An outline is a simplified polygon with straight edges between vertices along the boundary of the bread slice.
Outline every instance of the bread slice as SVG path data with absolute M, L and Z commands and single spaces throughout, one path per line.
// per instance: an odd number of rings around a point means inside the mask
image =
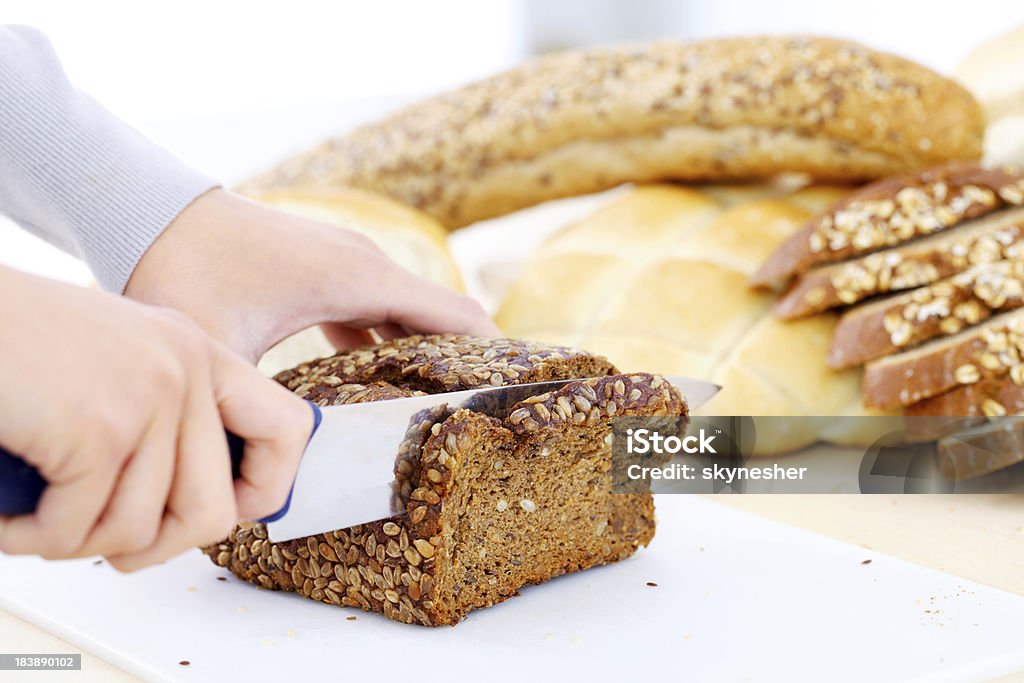
M 828 358 L 829 367 L 840 369 L 861 365 L 867 361 L 897 352 L 938 336 L 954 334 L 967 327 L 987 319 L 997 312 L 1024 306 L 1024 261 L 1015 259 L 979 265 L 945 280 L 904 293 L 853 307 L 841 316 L 835 330 Z
M 985 422 L 990 418 L 1012 415 L 1024 414 L 1024 387 L 1008 377 L 982 380 L 972 384 L 960 386 L 949 391 L 908 406 L 905 410 L 908 439 L 916 442 L 933 440 Z
M 979 264 L 1014 258 L 1024 250 L 1019 244 L 1024 234 L 1024 207 L 1001 211 L 952 230 L 922 238 L 901 246 L 873 253 L 860 258 L 814 269 L 802 275 L 776 303 L 772 311 L 782 319 L 796 319 L 845 305 L 853 304 L 876 295 L 913 288 L 933 283 Z
M 286 187 L 351 186 L 378 191 L 422 209 L 453 229 L 552 199 L 595 192 L 629 182 L 747 180 L 794 172 L 825 180 L 864 180 L 956 160 L 977 160 L 981 154 L 985 122 L 980 107 L 962 86 L 918 64 L 847 41 L 810 36 L 760 36 L 682 43 L 671 40 L 550 53 L 505 72 L 408 106 L 383 120 L 359 128 L 292 157 L 244 186 L 247 191 Z
M 993 473 L 1024 461 L 1024 417 L 1006 417 L 941 439 L 937 445 L 937 453 L 940 470 L 947 479 L 958 481 L 970 480 Z
M 204 550 L 217 564 L 264 588 L 293 591 L 322 602 L 377 612 L 397 621 L 427 625 L 456 624 L 472 609 L 493 605 L 517 594 L 519 588 L 570 572 L 623 559 L 653 538 L 655 523 L 651 494 L 611 492 L 611 416 L 686 416 L 687 406 L 676 389 L 660 377 L 641 373 L 620 375 L 606 359 L 569 348 L 509 340 L 439 335 L 409 337 L 304 364 L 277 377 L 287 388 L 323 406 L 479 387 L 571 378 L 591 378 L 498 410 L 440 409 L 416 416 L 402 445 L 397 444 L 396 479 L 406 514 L 284 543 L 271 543 L 262 524 L 237 527 L 226 540 Z
M 865 406 L 881 408 L 892 408 L 909 405 L 943 393 L 958 386 L 973 384 L 982 379 L 1009 377 L 1016 382 L 1024 382 L 1024 365 L 1021 360 L 1024 349 L 1024 310 L 1020 309 L 993 317 L 983 323 L 954 335 L 930 342 L 914 349 L 875 360 L 866 365 L 862 385 L 862 392 Z
M 1017 168 L 986 169 L 976 164 L 955 163 L 910 174 L 888 178 L 869 184 L 814 218 L 809 224 L 782 244 L 750 279 L 754 286 L 778 286 L 816 266 L 857 257 L 954 227 L 968 220 L 1008 207 L 1024 204 L 1024 174 Z

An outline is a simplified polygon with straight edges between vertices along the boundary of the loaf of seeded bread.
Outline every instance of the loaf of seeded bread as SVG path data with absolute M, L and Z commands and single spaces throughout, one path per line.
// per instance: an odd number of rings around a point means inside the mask
M 293 157 L 243 186 L 248 192 L 270 188 L 349 185 L 375 190 L 427 211 L 452 229 L 551 199 L 594 192 L 628 182 L 765 178 L 788 172 L 806 173 L 818 179 L 861 180 L 955 160 L 975 160 L 981 153 L 984 122 L 980 107 L 961 86 L 915 63 L 850 42 L 820 37 L 774 36 L 616 46 L 544 55 L 512 70 L 410 106 L 379 122 L 370 124 Z
M 784 319 L 794 319 L 855 303 L 876 295 L 928 285 L 977 265 L 1016 257 L 1022 253 L 1021 241 L 1024 236 L 1024 208 L 1019 207 L 997 212 L 950 230 L 913 240 L 905 244 L 857 258 L 813 269 L 799 277 L 777 302 L 774 308 L 776 315 Z
M 994 313 L 1024 306 L 1024 260 L 1014 259 L 976 266 L 945 280 L 900 294 L 854 307 L 841 316 L 833 337 L 828 360 L 830 367 L 841 368 L 856 366 L 873 359 L 892 354 L 941 335 L 951 335 L 991 317 Z
M 604 358 L 574 349 L 519 341 L 439 335 L 409 337 L 307 363 L 276 377 L 287 388 L 320 405 L 335 405 L 473 388 L 558 379 L 589 378 L 511 406 L 499 418 L 466 409 L 440 408 L 413 421 L 403 444 L 396 444 L 396 479 L 406 514 L 285 543 L 270 542 L 262 524 L 237 527 L 226 540 L 204 550 L 217 564 L 264 588 L 293 591 L 322 602 L 374 611 L 401 622 L 428 625 L 456 624 L 472 609 L 493 605 L 517 594 L 521 587 L 567 573 L 623 559 L 652 539 L 656 525 L 650 493 L 611 493 L 611 416 L 687 416 L 687 405 L 676 389 L 658 376 L 641 373 L 622 375 Z
M 950 228 L 969 220 L 1006 207 L 1024 205 L 1024 174 L 1017 168 L 986 169 L 976 164 L 955 163 L 910 174 L 883 179 L 865 186 L 816 217 L 791 237 L 765 261 L 750 280 L 756 286 L 780 285 L 816 266 L 861 256 Z

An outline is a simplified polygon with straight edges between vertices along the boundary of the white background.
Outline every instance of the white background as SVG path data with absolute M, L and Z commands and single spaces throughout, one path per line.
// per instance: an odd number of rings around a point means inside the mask
M 968 3 L 913 0 L 861 0 L 853 4 L 813 0 L 699 0 L 683 1 L 657 0 L 294 0 L 287 2 L 220 0 L 160 2 L 133 0 L 2 0 L 0 23 L 29 23 L 49 34 L 73 82 L 121 116 L 201 169 L 233 183 L 294 150 L 413 98 L 474 79 L 518 62 L 530 53 L 570 46 L 665 37 L 699 37 L 748 33 L 805 32 L 841 35 L 908 56 L 948 73 L 975 44 L 1024 23 L 1024 3 L 1010 0 L 974 0 Z M 0 224 L 0 262 L 80 282 L 87 277 L 84 269 L 33 239 Z

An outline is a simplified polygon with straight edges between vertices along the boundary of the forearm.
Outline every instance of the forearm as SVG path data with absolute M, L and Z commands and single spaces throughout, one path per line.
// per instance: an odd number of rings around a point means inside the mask
M 218 183 L 193 170 L 105 110 L 102 106 L 70 85 L 46 37 L 32 28 L 0 26 L 0 210 L 33 232 L 66 251 L 84 259 L 105 289 L 121 292 L 142 255 L 165 228 L 196 197 Z

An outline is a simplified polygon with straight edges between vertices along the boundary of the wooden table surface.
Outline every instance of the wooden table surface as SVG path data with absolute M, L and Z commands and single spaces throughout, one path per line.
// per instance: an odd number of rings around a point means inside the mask
M 787 523 L 840 540 L 1024 596 L 1024 495 L 887 496 L 835 495 L 805 496 L 768 495 L 730 496 L 714 496 L 714 502 Z M 68 653 L 82 651 L 51 634 L 12 615 L 0 611 L 0 641 L 5 652 Z M 138 679 L 86 652 L 81 675 L 72 675 L 80 683 L 97 681 L 120 683 Z M 51 679 L 41 672 L 27 672 L 17 675 L 5 676 L 4 680 L 37 682 Z M 998 681 L 1004 683 L 1024 681 L 1024 672 Z M 52 680 L 71 680 L 65 672 L 50 673 Z

